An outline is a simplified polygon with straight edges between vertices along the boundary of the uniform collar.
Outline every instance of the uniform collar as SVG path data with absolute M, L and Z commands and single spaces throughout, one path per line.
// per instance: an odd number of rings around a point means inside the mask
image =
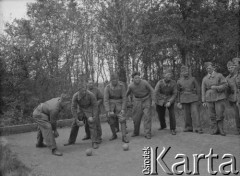
M 232 75 L 231 73 L 227 76 L 230 78 L 234 77 L 236 74 L 233 73 Z
M 133 80 L 133 84 L 136 86 L 140 85 L 142 83 L 142 79 L 140 79 L 140 81 L 137 85 Z
M 217 72 L 213 71 L 212 74 L 208 74 L 208 78 L 215 77 L 216 73 Z
M 171 78 L 168 83 L 164 80 L 166 79 L 163 79 L 163 83 L 164 85 L 168 85 L 171 84 L 171 80 L 172 82 Z
M 184 81 L 185 80 L 189 80 L 190 78 L 190 76 L 186 77 L 183 76 Z
M 116 86 L 111 85 L 113 84 L 111 82 L 110 84 L 110 88 L 113 89 L 119 86 L 119 80 Z

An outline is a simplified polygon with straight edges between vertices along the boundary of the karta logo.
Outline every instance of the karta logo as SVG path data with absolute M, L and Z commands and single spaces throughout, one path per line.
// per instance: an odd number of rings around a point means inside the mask
M 221 159 L 225 161 L 218 165 L 218 171 L 214 170 L 213 167 L 213 159 L 218 160 L 219 158 L 218 154 L 214 154 L 212 148 L 210 148 L 209 152 L 207 155 L 203 154 L 193 154 L 192 157 L 193 161 L 192 166 L 193 166 L 192 170 L 190 170 L 189 165 L 190 165 L 189 161 L 189 157 L 185 154 L 176 154 L 176 156 L 172 159 L 177 159 L 177 160 L 181 159 L 181 161 L 176 162 L 170 166 L 164 161 L 164 158 L 167 157 L 167 153 L 170 151 L 171 147 L 165 148 L 164 146 L 162 150 L 159 155 L 158 152 L 158 147 L 154 148 L 150 147 L 145 147 L 141 150 L 143 150 L 143 154 L 144 162 L 142 173 L 145 175 L 158 175 L 158 168 L 159 168 L 165 173 L 169 175 L 181 175 L 185 174 L 190 175 L 200 175 L 199 168 L 199 161 L 202 160 L 206 160 L 207 164 L 207 168 L 206 168 L 209 175 L 215 175 L 219 173 L 223 175 L 226 175 L 233 174 L 237 175 L 239 172 L 236 168 L 236 158 L 231 154 L 224 154 Z

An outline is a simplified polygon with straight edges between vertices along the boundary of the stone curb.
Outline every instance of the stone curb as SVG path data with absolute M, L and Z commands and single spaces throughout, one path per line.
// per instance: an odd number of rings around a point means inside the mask
M 37 124 L 35 123 L 33 123 L 31 124 L 18 125 L 12 126 L 0 127 L 0 136 L 4 136 L 12 134 L 24 133 L 29 132 L 36 131 L 37 129 Z M 73 119 L 67 119 L 63 120 L 59 120 L 57 123 L 58 128 L 67 127 L 71 126 L 72 122 Z

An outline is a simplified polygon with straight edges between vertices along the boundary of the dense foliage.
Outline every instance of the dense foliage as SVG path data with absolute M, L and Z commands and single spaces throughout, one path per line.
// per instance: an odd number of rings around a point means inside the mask
M 63 91 L 74 93 L 82 79 L 92 79 L 97 82 L 105 82 L 109 80 L 109 73 L 117 71 L 121 80 L 127 83 L 131 81 L 131 73 L 136 70 L 141 71 L 143 77 L 152 82 L 153 87 L 160 78 L 165 67 L 173 67 L 175 79 L 179 78 L 179 71 L 181 64 L 192 65 L 192 73 L 200 82 L 204 74 L 203 63 L 210 60 L 216 62 L 220 71 L 227 75 L 226 62 L 240 54 L 239 19 L 239 0 L 90 0 L 38 0 L 34 3 L 28 4 L 26 19 L 16 19 L 11 23 L 7 23 L 5 32 L 0 39 L 0 48 L 1 66 L 0 70 L 1 86 L 1 94 L 0 105 L 4 118 L 17 123 L 27 121 L 34 107 L 39 103 L 57 96 Z

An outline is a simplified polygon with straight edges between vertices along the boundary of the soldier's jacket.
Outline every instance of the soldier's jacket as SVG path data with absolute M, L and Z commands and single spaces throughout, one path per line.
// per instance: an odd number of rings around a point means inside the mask
M 238 72 L 235 76 L 235 80 L 237 91 L 237 101 L 240 102 L 240 73 Z
M 95 87 L 92 87 L 94 88 L 90 90 L 90 89 L 88 90 L 94 94 L 98 102 L 98 106 L 99 105 L 103 102 L 103 95 L 99 89 Z
M 236 80 L 236 75 L 233 75 L 229 74 L 226 78 L 228 85 L 227 92 L 226 90 L 228 100 L 231 102 L 236 102 L 237 98 L 236 100 L 237 96 L 236 98 L 237 94 L 237 88 L 235 80 Z
M 200 88 L 198 83 L 194 77 L 189 76 L 188 78 L 183 77 L 178 80 L 177 82 L 178 98 L 178 102 L 183 103 L 189 103 L 199 101 L 200 95 Z
M 215 102 L 219 100 L 225 99 L 226 97 L 225 91 L 228 85 L 226 80 L 224 76 L 221 73 L 213 72 L 212 75 L 209 75 L 209 74 L 204 77 L 202 83 L 202 102 Z M 211 86 L 217 86 L 217 90 L 211 89 Z
M 157 85 L 155 87 L 155 101 L 157 105 L 163 106 L 165 103 L 170 102 L 172 104 L 175 100 L 177 96 L 177 86 L 176 81 L 172 80 L 168 81 L 170 82 L 168 83 L 167 84 L 163 78 L 162 80 L 158 81 Z
M 118 84 L 115 86 L 114 87 L 111 83 L 106 86 L 104 90 L 104 103 L 105 109 L 107 112 L 111 110 L 110 108 L 111 106 L 110 104 L 113 102 L 118 102 L 118 104 L 121 104 L 122 108 L 122 110 L 125 110 L 126 108 L 126 89 L 124 83 L 123 83 L 119 81 L 118 80 Z
M 141 80 L 139 84 L 137 85 L 134 84 L 134 82 L 130 83 L 130 86 L 129 84 L 127 92 L 126 94 L 127 96 L 131 94 L 132 93 L 135 98 L 144 98 L 148 96 L 150 97 L 151 95 L 152 100 L 156 99 L 154 97 L 154 90 L 150 84 L 145 80 Z
M 71 107 L 71 110 L 74 118 L 77 119 L 78 117 L 78 110 L 80 113 L 84 113 L 87 117 L 91 116 L 95 118 L 97 115 L 98 107 L 97 100 L 94 94 L 91 92 L 87 90 L 85 96 L 81 97 L 80 93 L 78 92 L 77 92 L 73 95 Z
M 57 97 L 40 104 L 36 109 L 35 109 L 33 114 L 42 113 L 46 115 L 47 116 L 36 116 L 42 118 L 42 120 L 50 121 L 50 122 L 52 125 L 52 129 L 55 130 L 57 126 L 57 122 L 59 113 L 63 107 L 62 105 L 62 101 L 61 97 Z

